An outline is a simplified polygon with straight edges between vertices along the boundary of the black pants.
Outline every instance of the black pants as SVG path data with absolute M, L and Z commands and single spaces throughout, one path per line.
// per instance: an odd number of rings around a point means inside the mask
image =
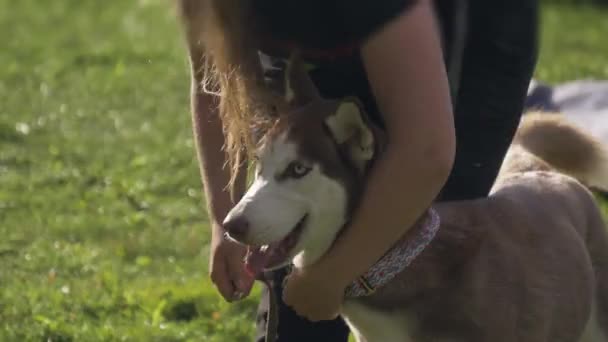
M 454 94 L 457 147 L 456 158 L 453 170 L 438 200 L 450 200 L 469 199 L 487 196 L 496 177 L 520 119 L 527 90 L 537 59 L 537 3 L 533 0 L 469 0 L 467 14 L 467 33 L 460 64 L 447 66 L 460 68 L 460 72 L 450 73 L 459 75 L 457 84 L 453 84 Z M 315 341 L 313 342 L 347 342 L 349 329 L 341 319 L 312 323 L 300 317 L 281 301 L 282 293 L 281 287 L 276 285 L 273 289 L 279 300 L 279 342 Z M 452 19 L 451 15 L 455 0 L 437 0 L 438 12 L 448 47 L 457 39 L 450 30 Z M 335 83 L 348 77 L 325 77 L 317 75 L 313 79 L 324 93 L 334 94 L 341 85 Z M 265 320 L 269 293 L 264 292 L 258 313 L 258 334 L 255 341 L 264 341 Z M 281 285 L 285 272 L 275 272 L 275 284 Z

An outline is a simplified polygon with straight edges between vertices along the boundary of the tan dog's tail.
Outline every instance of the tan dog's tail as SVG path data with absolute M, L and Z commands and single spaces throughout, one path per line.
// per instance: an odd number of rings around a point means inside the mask
M 540 165 L 539 169 L 549 167 L 575 178 L 590 188 L 606 192 L 608 191 L 608 148 L 588 133 L 571 123 L 562 115 L 558 113 L 550 113 L 532 112 L 524 115 L 515 136 L 513 149 L 520 147 L 539 159 L 537 165 Z M 513 165 L 508 165 L 511 169 L 513 172 Z

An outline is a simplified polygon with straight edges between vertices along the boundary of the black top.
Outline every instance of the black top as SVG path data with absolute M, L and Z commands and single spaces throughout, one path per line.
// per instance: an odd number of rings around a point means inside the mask
M 389 21 L 411 6 L 416 0 L 280 0 L 253 0 L 254 11 L 268 30 L 278 38 L 296 43 L 304 48 L 327 49 L 333 49 L 346 44 L 359 44 L 368 36 L 380 28 Z
M 323 96 L 330 98 L 337 98 L 347 96 L 357 96 L 364 105 L 368 113 L 377 124 L 384 126 L 368 82 L 359 53 L 359 46 L 370 35 L 411 6 L 415 0 L 253 0 L 253 8 L 261 26 L 267 35 L 281 44 L 289 44 L 302 50 L 304 58 L 316 66 L 309 74 Z M 283 59 L 276 55 L 269 58 L 262 58 L 268 77 L 278 76 L 275 68 L 283 69 Z M 270 51 L 262 51 L 269 55 Z

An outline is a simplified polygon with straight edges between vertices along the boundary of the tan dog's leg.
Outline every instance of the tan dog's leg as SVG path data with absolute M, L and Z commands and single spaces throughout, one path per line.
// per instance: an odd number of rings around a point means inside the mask
M 607 227 L 601 213 L 598 209 L 594 199 L 590 193 L 588 197 L 585 201 L 585 206 L 587 209 L 587 217 L 590 218 L 588 226 L 587 237 L 587 246 L 595 272 L 596 280 L 595 296 L 594 301 L 595 306 L 589 323 L 585 332 L 585 337 L 588 340 L 583 339 L 582 342 L 608 342 L 608 234 Z

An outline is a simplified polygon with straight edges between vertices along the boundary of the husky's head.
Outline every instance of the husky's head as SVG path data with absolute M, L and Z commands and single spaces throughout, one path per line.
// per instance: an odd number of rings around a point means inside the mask
M 312 264 L 325 253 L 347 221 L 363 187 L 365 176 L 376 151 L 376 136 L 360 104 L 354 99 L 328 100 L 321 98 L 300 64 L 292 60 L 287 69 L 286 96 L 293 110 L 279 118 L 273 128 L 265 134 L 259 145 L 254 180 L 243 197 L 229 213 L 224 221 L 224 226 L 231 238 L 251 247 L 246 262 L 250 271 L 256 275 L 265 270 L 281 267 L 292 261 L 299 266 Z

